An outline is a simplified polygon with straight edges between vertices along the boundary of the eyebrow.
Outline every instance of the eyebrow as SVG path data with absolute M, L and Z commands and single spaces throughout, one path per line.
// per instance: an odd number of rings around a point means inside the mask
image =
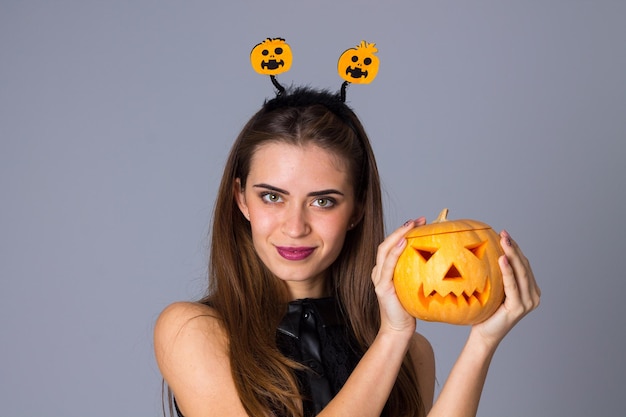
M 312 197 L 334 194 L 344 196 L 344 193 L 338 190 L 334 189 L 323 189 L 325 190 L 314 191 L 307 194 L 307 196 Z M 291 194 L 287 191 L 271 185 L 263 183 L 258 184 L 254 184 L 253 187 L 256 188 L 261 188 L 277 192 L 286 195 Z

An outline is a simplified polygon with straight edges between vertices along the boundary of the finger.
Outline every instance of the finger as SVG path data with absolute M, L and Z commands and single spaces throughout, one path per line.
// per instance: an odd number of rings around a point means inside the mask
M 423 216 L 421 216 L 414 220 L 415 226 L 422 226 L 426 224 L 426 218 Z
M 504 250 L 507 262 L 513 273 L 518 288 L 521 301 L 526 308 L 532 309 L 538 305 L 541 291 L 537 285 L 530 263 L 517 244 L 506 230 L 501 232 L 501 244 Z
M 510 234 L 505 230 L 503 230 L 502 234 L 505 244 L 504 249 L 512 263 L 515 271 L 523 269 L 528 282 L 528 289 L 539 298 L 541 294 L 541 291 L 537 284 L 532 268 L 528 259 L 524 254 L 515 240 L 511 238 Z M 507 251 L 508 248 L 512 248 L 512 252 Z
M 379 284 L 386 282 L 391 283 L 393 279 L 394 270 L 398 260 L 407 243 L 406 239 L 401 239 L 396 246 L 395 246 L 390 250 L 378 269 L 377 281 Z
M 498 260 L 499 265 L 502 272 L 503 285 L 505 294 L 505 303 L 521 303 L 518 284 L 512 267 L 506 255 L 501 255 Z
M 425 217 L 421 217 L 414 220 L 410 220 L 406 222 L 400 227 L 393 232 L 379 245 L 376 260 L 376 264 L 372 271 L 372 279 L 375 285 L 379 283 L 384 275 L 383 274 L 389 271 L 389 264 L 392 263 L 394 269 L 398 259 L 406 243 L 405 235 L 413 228 L 425 224 Z M 390 253 L 395 250 L 395 253 L 391 261 L 389 259 Z
M 372 271 L 372 279 L 376 288 L 381 283 L 389 269 L 390 258 L 395 260 L 394 265 L 406 245 L 407 241 L 404 237 L 404 233 L 403 233 L 396 237 L 396 231 L 391 235 L 379 246 L 377 254 L 377 261 Z M 410 225 L 404 226 L 400 229 L 408 229 L 406 231 L 410 230 Z
M 398 228 L 393 232 L 379 245 L 377 255 L 377 264 L 382 264 L 390 250 L 395 246 L 402 240 L 405 240 L 404 237 L 408 231 L 417 226 L 425 224 L 425 220 L 426 219 L 423 217 L 405 222 L 402 226 Z

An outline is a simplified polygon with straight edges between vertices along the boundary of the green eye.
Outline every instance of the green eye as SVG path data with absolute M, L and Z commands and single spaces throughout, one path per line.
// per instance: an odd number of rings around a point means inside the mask
M 335 202 L 328 198 L 319 198 L 315 200 L 314 205 L 318 207 L 324 208 L 328 208 L 333 206 Z
M 263 193 L 262 196 L 261 196 L 264 201 L 268 203 L 274 203 L 279 202 L 281 201 L 281 197 L 278 194 L 270 192 L 266 192 L 268 193 Z

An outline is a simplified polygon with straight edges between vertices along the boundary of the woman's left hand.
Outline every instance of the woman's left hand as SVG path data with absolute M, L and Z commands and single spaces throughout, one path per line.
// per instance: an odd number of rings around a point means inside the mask
M 489 345 L 496 346 L 513 327 L 518 322 L 527 314 L 533 310 L 539 305 L 541 292 L 537 284 L 529 262 L 517 244 L 511 237 L 507 231 L 500 232 L 501 244 L 505 253 L 497 260 L 502 271 L 505 296 L 504 302 L 492 316 L 483 322 L 473 326 L 472 332 L 478 332 Z

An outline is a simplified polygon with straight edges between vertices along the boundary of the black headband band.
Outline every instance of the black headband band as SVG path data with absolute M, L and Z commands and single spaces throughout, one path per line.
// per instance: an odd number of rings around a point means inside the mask
M 280 108 L 301 107 L 307 107 L 315 105 L 322 105 L 338 117 L 345 123 L 359 136 L 357 131 L 354 126 L 353 121 L 354 113 L 347 104 L 343 101 L 342 94 L 336 93 L 332 93 L 326 90 L 315 90 L 304 87 L 298 87 L 291 91 L 283 90 L 273 98 L 264 103 L 263 108 L 267 113 Z

